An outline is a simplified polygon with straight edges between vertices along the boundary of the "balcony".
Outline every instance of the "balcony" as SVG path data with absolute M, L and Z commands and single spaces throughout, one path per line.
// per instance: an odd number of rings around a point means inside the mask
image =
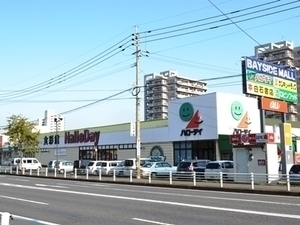
M 147 96 L 146 99 L 146 101 L 153 101 L 154 97 L 152 96 Z
M 297 114 L 297 110 L 296 106 L 288 106 L 288 113 L 295 114 Z

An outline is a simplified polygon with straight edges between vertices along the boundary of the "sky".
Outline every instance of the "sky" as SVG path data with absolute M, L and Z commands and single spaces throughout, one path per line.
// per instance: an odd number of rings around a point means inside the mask
M 135 85 L 135 48 L 132 44 L 132 33 L 139 32 L 141 53 L 140 62 L 140 85 L 144 82 L 143 75 L 169 70 L 176 70 L 181 76 L 197 79 L 221 78 L 213 81 L 208 81 L 208 92 L 226 92 L 242 95 L 241 78 L 221 79 L 223 76 L 241 74 L 241 57 L 254 55 L 254 46 L 267 43 L 287 40 L 293 42 L 295 46 L 300 46 L 300 31 L 297 27 L 300 21 L 300 2 L 293 0 L 254 0 L 250 1 L 230 0 L 192 0 L 188 1 L 176 0 L 152 1 L 118 0 L 103 1 L 99 0 L 80 1 L 76 0 L 43 0 L 11 1 L 0 0 L 0 73 L 1 77 L 0 90 L 0 127 L 6 125 L 7 116 L 22 115 L 31 120 L 43 118 L 45 110 L 50 109 L 66 116 L 66 129 L 75 129 L 130 122 L 135 121 L 135 101 L 130 89 Z M 219 10 L 226 14 L 237 10 L 241 12 L 230 14 L 231 22 Z M 141 113 L 143 121 L 143 90 L 141 90 Z

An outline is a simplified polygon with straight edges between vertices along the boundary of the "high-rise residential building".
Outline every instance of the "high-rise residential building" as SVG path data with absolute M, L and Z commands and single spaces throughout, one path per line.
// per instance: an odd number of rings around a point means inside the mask
M 56 132 L 56 126 L 57 124 L 57 129 L 58 131 L 62 131 L 65 130 L 65 125 L 66 123 L 65 116 L 56 114 L 55 113 L 53 110 L 46 110 L 45 113 L 44 118 L 41 118 L 37 120 L 37 126 L 36 128 L 42 133 L 52 132 Z M 57 119 L 57 123 L 56 121 Z
M 299 71 L 300 61 L 300 47 L 294 47 L 293 42 L 287 41 L 281 41 L 281 42 L 262 44 L 264 45 L 255 46 L 254 49 L 255 53 L 255 57 L 276 64 L 284 66 L 288 68 L 296 69 L 297 73 L 297 85 L 298 93 L 300 93 L 300 75 Z M 288 107 L 287 120 L 296 121 L 300 120 L 300 116 L 298 116 L 298 110 L 300 113 L 300 104 L 298 103 L 297 105 L 289 104 Z M 280 118 L 281 115 L 277 113 L 267 112 L 266 116 L 270 118 Z
M 145 120 L 168 119 L 168 100 L 172 99 L 176 99 L 189 97 L 204 94 L 207 90 L 207 83 L 197 80 L 183 77 L 178 75 L 177 71 L 168 70 L 158 73 L 154 73 L 146 75 L 144 77 L 145 93 L 144 91 L 145 116 Z

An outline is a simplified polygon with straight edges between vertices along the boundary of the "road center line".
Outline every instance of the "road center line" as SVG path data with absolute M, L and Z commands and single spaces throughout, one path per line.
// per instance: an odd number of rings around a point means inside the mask
M 186 197 L 195 198 L 206 199 L 223 200 L 228 201 L 247 202 L 263 204 L 286 205 L 291 206 L 300 206 L 300 204 L 294 203 L 277 202 L 269 201 L 258 200 L 248 199 L 230 198 L 221 197 L 207 196 L 200 196 L 184 194 L 171 193 L 161 192 L 142 191 L 136 190 L 132 190 L 113 188 L 101 188 L 103 189 L 119 191 L 126 192 L 130 192 L 148 194 L 162 195 L 167 196 L 165 195 L 172 196 Z
M 173 225 L 175 224 L 171 224 L 160 222 L 148 220 L 137 218 L 131 218 L 134 220 L 143 222 L 155 224 L 164 225 Z
M 70 187 L 60 186 L 53 185 L 41 184 L 35 184 L 36 186 L 47 187 L 61 188 L 69 189 L 68 188 Z
M 31 203 L 43 205 L 50 205 L 47 203 L 41 202 L 30 200 L 19 198 L 12 197 L 8 196 L 0 195 L 0 198 L 4 198 L 13 200 L 26 202 Z
M 29 180 L 22 179 L 14 178 L 9 178 L 9 180 L 21 181 L 25 182 L 29 182 Z
M 273 201 L 268 201 L 251 199 L 233 198 L 220 197 L 208 196 L 200 196 L 184 194 L 171 193 L 163 192 L 144 191 L 136 190 L 131 190 L 119 188 L 105 187 L 106 186 L 100 188 L 103 189 L 113 191 L 131 192 L 135 193 L 152 194 L 158 195 L 169 196 L 173 196 L 186 197 L 204 199 L 209 199 L 220 200 L 229 201 L 244 202 L 248 202 L 262 204 L 284 205 L 291 206 L 295 206 L 300 207 L 300 204 L 294 203 L 279 202 Z M 57 183 L 59 184 L 69 186 L 79 187 L 90 188 L 95 188 L 94 184 L 93 186 L 76 185 Z
M 42 187 L 29 186 L 12 184 L 6 183 L 0 183 L 0 185 L 12 187 L 17 187 L 27 189 L 42 190 L 51 192 L 64 193 L 79 195 L 90 196 L 100 197 L 105 198 L 109 198 L 126 200 L 144 202 L 145 202 L 168 205 L 181 206 L 185 207 L 198 208 L 206 210 L 213 210 L 218 211 L 231 212 L 247 214 L 266 216 L 273 217 L 287 218 L 300 220 L 300 215 L 287 214 L 279 213 L 275 213 L 259 211 L 250 210 L 246 210 L 230 208 L 217 207 L 204 205 L 191 204 L 176 202 L 165 201 L 149 199 L 145 199 L 130 197 L 120 196 L 108 195 L 92 193 L 84 192 L 73 191 L 60 189 L 53 189 Z

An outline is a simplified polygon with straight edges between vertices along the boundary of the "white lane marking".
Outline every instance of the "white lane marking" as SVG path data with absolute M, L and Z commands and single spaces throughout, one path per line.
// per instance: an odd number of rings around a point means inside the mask
M 13 197 L 8 196 L 0 195 L 0 198 L 4 198 L 14 200 L 26 202 L 31 203 L 43 205 L 48 205 L 48 203 L 36 201 L 19 198 Z
M 60 225 L 60 224 L 49 222 L 41 220 L 39 220 L 27 217 L 16 215 L 12 214 L 12 217 L 17 219 L 29 221 L 34 222 L 36 224 L 52 225 Z
M 107 185 L 93 185 L 87 186 L 89 185 L 83 185 L 71 184 L 57 183 L 59 185 L 63 185 L 73 187 L 77 187 L 88 188 L 103 187 L 110 187 Z
M 250 210 L 246 210 L 230 208 L 217 207 L 204 205 L 189 204 L 185 203 L 175 202 L 157 200 L 149 199 L 145 199 L 130 197 L 120 196 L 108 195 L 92 193 L 66 190 L 56 189 L 52 189 L 44 187 L 27 186 L 23 185 L 18 185 L 6 183 L 0 183 L 0 185 L 8 186 L 13 187 L 17 187 L 27 189 L 42 190 L 52 192 L 65 193 L 78 195 L 91 196 L 117 199 L 135 201 L 154 203 L 168 205 L 172 205 L 185 207 L 198 208 L 206 210 L 213 210 L 218 211 L 233 212 L 247 214 L 251 214 L 264 216 L 275 217 L 287 218 L 300 220 L 300 215 L 287 214 L 279 213 L 275 213 L 259 211 Z
M 21 181 L 25 182 L 29 182 L 29 180 L 22 179 L 14 178 L 9 178 L 9 180 Z
M 63 188 L 67 189 L 70 187 L 60 186 L 53 185 L 39 184 L 35 184 L 36 186 L 47 187 L 59 188 Z
M 194 189 L 196 190 L 191 189 L 177 188 L 172 188 L 172 186 L 168 187 L 163 187 L 147 186 L 143 186 L 135 185 L 134 187 L 138 187 L 145 189 L 152 189 L 171 190 L 169 189 L 177 190 L 181 190 L 187 192 L 198 192 L 214 194 L 215 193 L 229 195 L 239 195 L 256 196 L 260 197 L 262 196 L 276 198 L 285 198 L 295 199 L 295 197 L 293 196 L 278 195 L 264 194 L 250 193 L 236 192 L 232 192 L 208 190 L 204 190 Z M 134 186 L 133 185 L 119 184 L 111 184 L 111 186 L 119 186 L 132 187 Z M 241 189 L 242 191 L 242 188 Z
M 160 195 L 177 196 L 184 197 L 208 199 L 231 201 L 244 202 L 258 203 L 261 204 L 261 203 L 266 204 L 282 205 L 295 206 L 300 206 L 300 204 L 294 203 L 276 202 L 270 201 L 256 200 L 248 199 L 230 198 L 221 197 L 205 196 L 200 196 L 184 194 L 171 193 L 161 192 L 142 191 L 136 190 L 121 189 L 113 188 L 102 188 L 102 189 L 118 191 L 126 192 L 130 192 L 148 194 Z
M 131 218 L 134 220 L 143 222 L 155 224 L 164 225 L 175 225 L 173 224 L 172 224 L 160 222 L 148 220 L 137 218 Z

